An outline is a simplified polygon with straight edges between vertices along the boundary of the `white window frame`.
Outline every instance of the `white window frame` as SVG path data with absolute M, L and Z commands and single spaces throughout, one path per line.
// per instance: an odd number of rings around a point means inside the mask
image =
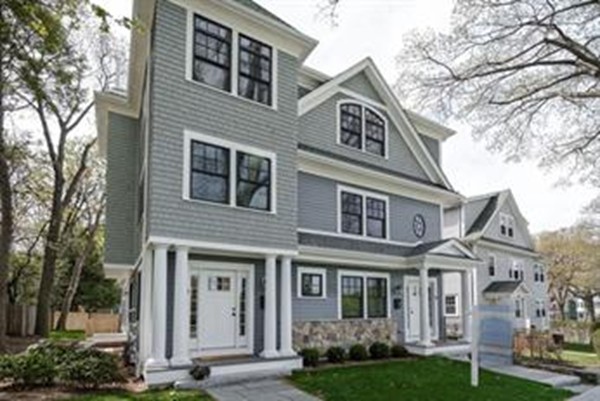
M 449 317 L 455 317 L 459 316 L 458 294 L 447 294 L 445 295 L 444 296 L 444 316 Z M 455 303 L 454 305 L 455 311 L 454 313 L 448 313 L 447 308 L 448 304 L 447 303 L 447 299 L 449 298 L 453 298 Z
M 375 239 L 383 241 L 390 240 L 390 227 L 391 225 L 389 196 L 384 195 L 361 189 L 344 185 L 337 185 L 337 232 L 339 235 L 346 236 L 353 238 L 360 238 Z M 342 231 L 342 192 L 346 192 L 361 196 L 362 198 L 362 234 L 358 234 L 346 233 Z M 367 235 L 367 218 L 366 213 L 367 209 L 366 200 L 367 197 L 383 201 L 385 202 L 386 218 L 385 236 L 381 238 L 370 236 Z
M 297 294 L 297 298 L 304 299 L 327 299 L 327 270 L 324 268 L 309 267 L 299 266 L 297 269 L 297 279 L 296 277 L 297 284 L 296 288 Z M 320 296 L 302 295 L 302 274 L 321 275 L 322 295 Z
M 214 15 L 206 10 L 202 10 L 187 8 L 186 47 L 186 56 L 185 77 L 187 81 L 218 92 L 232 96 L 237 99 L 272 110 L 278 109 L 278 48 L 260 36 L 257 37 L 253 32 L 242 32 L 234 27 L 231 21 L 222 21 L 219 17 Z M 194 14 L 210 19 L 231 30 L 231 49 L 230 92 L 195 80 L 194 81 L 192 68 L 194 37 Z M 258 102 L 239 95 L 238 93 L 239 65 L 239 35 L 241 34 L 259 41 L 271 47 L 272 52 L 271 61 L 271 105 Z
M 495 254 L 489 254 L 488 257 L 488 261 L 487 272 L 489 277 L 496 277 L 497 275 L 497 270 L 498 266 L 497 262 L 497 258 Z M 490 267 L 489 264 L 490 260 L 493 260 L 494 269 L 494 273 L 493 275 L 489 274 L 490 269 L 488 268 Z
M 379 158 L 389 159 L 389 125 L 388 120 L 384 114 L 372 105 L 357 99 L 343 99 L 336 102 L 336 122 L 337 144 L 346 148 Z M 344 144 L 341 139 L 341 106 L 345 104 L 355 104 L 361 107 L 361 147 L 360 149 Z M 384 155 L 375 154 L 366 150 L 366 128 L 365 109 L 368 109 L 382 119 L 384 126 Z
M 391 281 L 389 273 L 383 273 L 352 270 L 338 270 L 337 279 L 338 320 L 367 319 L 389 319 L 391 316 L 391 294 L 390 283 Z M 358 318 L 343 318 L 342 307 L 342 276 L 357 277 L 362 278 L 363 282 L 363 316 Z M 368 287 L 367 282 L 367 278 L 382 278 L 386 280 L 386 304 L 387 302 L 386 312 L 387 312 L 385 317 L 368 317 L 368 300 L 367 291 Z
M 500 235 L 506 238 L 513 239 L 515 238 L 515 220 L 513 216 L 509 214 L 504 213 L 500 213 Z M 502 235 L 501 227 L 503 226 L 507 227 L 506 228 L 506 233 Z M 509 234 L 509 229 L 513 229 L 512 230 L 513 235 L 511 237 Z
M 194 202 L 221 207 L 225 207 L 265 214 L 277 214 L 277 163 L 276 154 L 273 152 L 245 145 L 219 138 L 192 131 L 186 129 L 184 132 L 182 197 L 185 201 Z M 190 192 L 191 147 L 192 141 L 197 141 L 229 149 L 230 166 L 229 185 L 229 203 L 226 204 L 191 198 Z M 269 159 L 271 164 L 270 179 L 271 183 L 270 200 L 271 210 L 263 210 L 239 206 L 237 206 L 236 198 L 237 172 L 237 151 L 252 155 L 267 158 Z

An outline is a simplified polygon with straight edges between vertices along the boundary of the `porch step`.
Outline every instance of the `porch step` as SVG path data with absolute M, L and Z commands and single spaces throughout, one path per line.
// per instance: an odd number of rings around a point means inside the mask
M 221 386 L 271 378 L 276 378 L 285 376 L 290 374 L 293 370 L 302 368 L 302 358 L 298 357 L 291 357 L 287 358 L 266 359 L 258 358 L 246 358 L 238 360 L 210 361 L 206 361 L 199 364 L 210 367 L 210 376 L 206 379 L 201 381 L 197 381 L 189 377 L 175 382 L 175 388 L 184 389 L 212 388 Z

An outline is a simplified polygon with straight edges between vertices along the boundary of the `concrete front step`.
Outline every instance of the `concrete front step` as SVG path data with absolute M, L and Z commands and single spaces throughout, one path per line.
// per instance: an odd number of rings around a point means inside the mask
M 600 386 L 595 386 L 587 391 L 569 399 L 569 401 L 596 401 L 600 400 Z

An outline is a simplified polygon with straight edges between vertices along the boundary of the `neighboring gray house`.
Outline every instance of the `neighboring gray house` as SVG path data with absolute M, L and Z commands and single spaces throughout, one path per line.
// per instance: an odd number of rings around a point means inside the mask
M 441 144 L 454 132 L 402 107 L 372 61 L 367 58 L 332 78 L 301 65 L 318 43 L 249 0 L 136 0 L 133 15 L 146 25 L 143 30 L 133 30 L 127 94 L 97 93 L 97 120 L 100 142 L 107 160 L 106 272 L 125 272 L 128 278 L 127 325 L 131 360 L 149 384 L 166 383 L 185 378 L 193 361 L 210 365 L 212 376 L 258 371 L 289 370 L 301 365 L 298 349 L 381 341 L 405 343 L 412 351 L 424 354 L 468 350 L 470 319 L 463 319 L 465 342 L 445 343 L 442 272 L 455 272 L 463 277 L 461 312 L 469 314 L 473 303 L 472 273 L 480 261 L 459 239 L 442 239 L 443 210 L 465 200 L 452 189 L 440 166 Z
M 544 330 L 549 329 L 549 303 L 547 274 L 540 255 L 535 252 L 533 240 L 528 229 L 528 223 L 521 213 L 511 191 L 506 190 L 494 193 L 467 199 L 463 205 L 449 208 L 445 210 L 444 235 L 459 236 L 483 262 L 477 270 L 477 304 L 509 304 L 513 318 L 513 328 L 518 329 L 534 328 Z M 450 305 L 460 301 L 460 296 L 456 290 L 459 286 L 459 279 L 451 274 L 444 276 L 445 303 Z M 460 312 L 451 307 L 445 309 L 446 323 L 450 333 L 460 332 L 461 322 Z

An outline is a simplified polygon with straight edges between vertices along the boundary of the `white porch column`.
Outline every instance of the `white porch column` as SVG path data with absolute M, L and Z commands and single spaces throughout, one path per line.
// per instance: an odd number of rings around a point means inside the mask
M 291 256 L 283 256 L 281 264 L 281 284 L 280 325 L 280 347 L 279 356 L 295 356 L 296 354 L 292 347 L 292 271 Z
M 189 328 L 190 317 L 189 313 L 190 309 L 189 300 L 189 283 L 190 285 L 188 258 L 188 247 L 178 246 L 176 250 L 175 280 L 173 320 L 173 354 L 171 360 L 171 366 L 181 366 L 190 365 L 191 361 L 189 357 Z
M 473 290 L 474 284 L 473 286 L 472 273 L 470 268 L 461 273 L 462 283 L 462 313 L 463 317 L 462 321 L 463 325 L 463 339 L 466 341 L 471 341 L 472 337 L 472 310 Z
M 278 356 L 276 345 L 277 340 L 276 323 L 276 255 L 267 255 L 265 269 L 264 308 L 264 347 L 261 356 L 264 358 L 273 358 Z
M 152 296 L 152 333 L 152 350 L 151 355 L 146 364 L 146 368 L 159 368 L 167 366 L 167 362 L 165 358 L 166 332 L 167 272 L 167 244 L 154 244 L 154 251 Z
M 148 249 L 144 251 L 141 269 L 141 277 L 140 312 L 140 321 L 138 329 L 138 333 L 140 340 L 140 354 L 138 362 L 144 363 L 151 355 L 152 334 L 152 314 L 151 310 L 152 294 L 152 251 Z
M 432 345 L 431 340 L 431 330 L 429 322 L 429 289 L 428 266 L 423 266 L 420 270 L 420 339 L 419 343 L 424 346 L 428 346 Z

